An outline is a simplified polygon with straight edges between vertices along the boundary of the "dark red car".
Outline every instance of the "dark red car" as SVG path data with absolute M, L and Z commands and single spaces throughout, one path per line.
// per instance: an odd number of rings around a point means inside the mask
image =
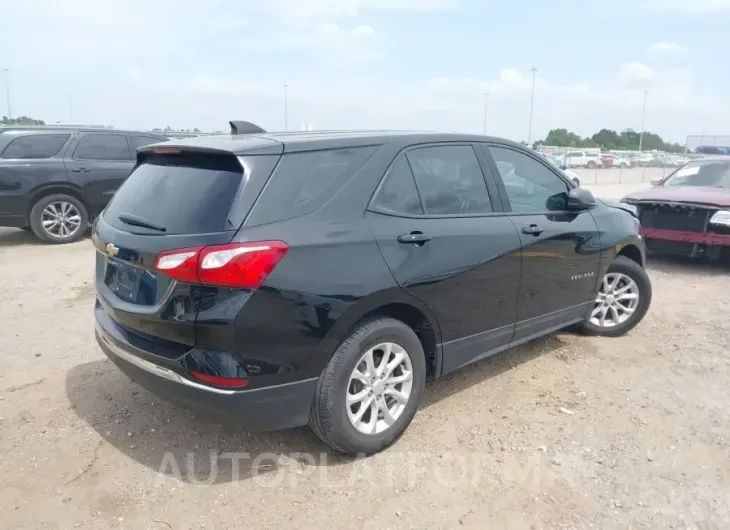
M 652 188 L 632 193 L 621 200 L 637 208 L 641 225 L 641 233 L 649 250 L 659 253 L 681 255 L 693 257 L 730 258 L 730 156 L 709 156 L 688 162 L 663 179 L 655 182 Z

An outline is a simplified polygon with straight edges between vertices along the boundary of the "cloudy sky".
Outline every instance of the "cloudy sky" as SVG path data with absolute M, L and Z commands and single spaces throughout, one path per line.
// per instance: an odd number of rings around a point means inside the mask
M 3 28 L 0 34 L 0 67 L 8 68 L 12 111 L 50 121 L 77 122 L 146 129 L 156 127 L 224 129 L 229 119 L 249 119 L 272 131 L 285 129 L 284 84 L 288 85 L 288 127 L 298 129 L 303 121 L 320 128 L 390 128 L 482 132 L 485 95 L 488 92 L 487 132 L 523 141 L 528 135 L 532 66 L 537 67 L 532 140 L 544 136 L 550 128 L 565 127 L 586 136 L 603 127 L 640 129 L 643 94 L 647 90 L 646 128 L 681 143 L 687 134 L 730 134 L 730 0 L 510 0 L 30 0 L 0 0 Z M 1 115 L 8 112 L 0 99 Z

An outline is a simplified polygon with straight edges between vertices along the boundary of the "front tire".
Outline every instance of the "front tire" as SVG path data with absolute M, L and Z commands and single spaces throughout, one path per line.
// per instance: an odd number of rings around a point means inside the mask
M 390 318 L 371 318 L 357 325 L 335 352 L 319 379 L 309 419 L 310 427 L 320 439 L 337 451 L 352 455 L 362 454 L 369 455 L 382 451 L 400 438 L 414 417 L 423 395 L 426 376 L 425 358 L 422 346 L 415 332 L 403 322 Z
M 592 310 L 587 320 L 579 326 L 579 330 L 586 334 L 611 337 L 617 337 L 625 334 L 641 322 L 649 308 L 652 296 L 652 286 L 646 271 L 636 262 L 624 256 L 618 256 L 610 266 L 602 281 Z
M 72 196 L 64 194 L 55 194 L 40 198 L 32 208 L 30 214 L 30 225 L 33 232 L 38 238 L 47 243 L 62 244 L 75 242 L 83 238 L 89 227 L 88 213 L 84 205 L 79 200 Z

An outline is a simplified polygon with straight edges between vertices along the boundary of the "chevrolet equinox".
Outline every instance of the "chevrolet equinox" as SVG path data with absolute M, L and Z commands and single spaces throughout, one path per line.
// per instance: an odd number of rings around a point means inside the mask
M 410 132 L 327 132 L 271 133 L 231 121 L 232 134 L 166 142 L 139 147 L 134 170 L 92 226 L 96 254 L 96 338 L 104 353 L 130 378 L 155 394 L 211 417 L 236 422 L 250 429 L 271 430 L 307 425 L 334 450 L 350 454 L 373 454 L 393 444 L 415 418 L 427 376 L 439 377 L 504 350 L 569 326 L 589 334 L 613 337 L 627 333 L 643 319 L 653 294 L 645 268 L 645 248 L 634 206 L 598 200 L 533 151 L 509 140 L 475 135 Z

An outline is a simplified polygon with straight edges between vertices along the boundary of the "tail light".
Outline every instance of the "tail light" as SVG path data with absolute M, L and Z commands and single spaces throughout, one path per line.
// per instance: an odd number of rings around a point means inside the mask
M 181 282 L 224 287 L 251 289 L 258 289 L 290 248 L 284 241 L 263 241 L 258 242 L 235 243 L 224 245 L 187 248 L 161 252 L 156 258 L 153 268 Z

